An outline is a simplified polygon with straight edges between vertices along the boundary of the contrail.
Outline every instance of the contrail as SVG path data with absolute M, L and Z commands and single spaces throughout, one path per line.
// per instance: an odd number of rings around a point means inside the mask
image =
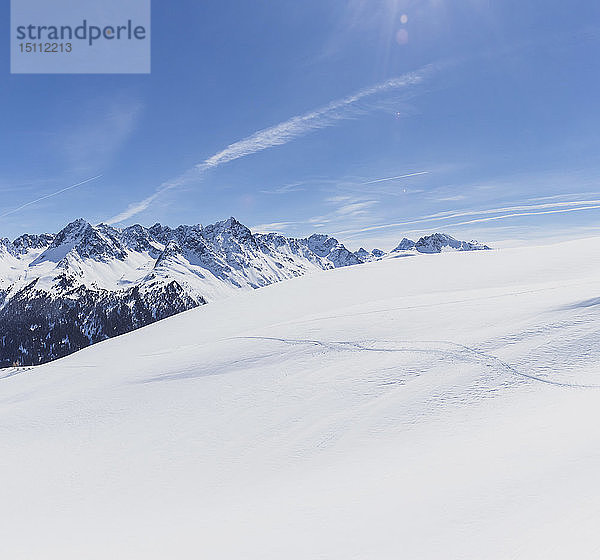
M 405 178 L 422 175 L 428 174 L 431 172 L 427 171 L 423 171 L 421 172 L 417 172 L 398 176 L 373 180 L 362 183 L 362 185 L 365 185 L 377 183 L 389 181 Z
M 248 155 L 273 147 L 285 144 L 311 131 L 331 126 L 336 122 L 348 118 L 348 110 L 358 102 L 367 97 L 420 83 L 431 70 L 432 66 L 428 66 L 418 71 L 401 76 L 359 91 L 347 97 L 333 101 L 323 107 L 298 116 L 293 117 L 277 125 L 261 130 L 242 140 L 234 143 L 196 166 L 198 170 L 206 170 Z
M 442 213 L 419 217 L 415 219 L 401 222 L 370 226 L 359 229 L 334 232 L 337 235 L 361 233 L 378 230 L 404 227 L 419 224 L 451 220 L 457 218 L 473 216 L 485 216 L 491 214 L 499 214 L 503 212 L 514 212 L 509 214 L 503 214 L 499 216 L 480 217 L 467 221 L 442 225 L 445 227 L 449 227 L 510 218 L 512 217 L 531 216 L 546 214 L 555 214 L 583 210 L 588 210 L 600 208 L 600 200 L 581 200 L 574 201 L 529 205 L 522 205 L 489 209 Z M 544 211 L 532 212 L 532 210 L 546 210 Z M 579 206 L 576 208 L 567 208 L 570 206 Z
M 69 190 L 74 189 L 85 184 L 102 177 L 102 175 L 97 175 L 97 176 L 90 178 L 70 186 L 61 189 L 57 191 L 43 196 L 32 201 L 30 201 L 18 207 L 1 214 L 0 213 L 0 218 L 17 212 L 31 205 L 35 204 L 39 202 L 58 195 Z
M 106 221 L 109 224 L 119 223 L 143 211 L 161 194 L 197 179 L 207 171 L 232 161 L 278 146 L 286 144 L 313 131 L 328 127 L 362 113 L 366 110 L 356 106 L 360 101 L 375 95 L 409 87 L 419 84 L 435 69 L 436 65 L 427 65 L 421 69 L 361 90 L 349 96 L 333 101 L 322 107 L 291 118 L 276 125 L 260 130 L 249 136 L 233 143 L 195 166 L 178 177 L 159 186 L 153 194 L 131 205 L 127 209 Z
M 525 212 L 510 214 L 506 214 L 498 216 L 475 219 L 458 223 L 450 224 L 445 227 L 452 227 L 466 225 L 475 223 L 506 219 L 510 218 L 528 216 L 533 216 L 551 214 L 555 214 L 589 210 L 600 209 L 600 205 L 593 205 L 589 206 L 585 206 L 573 208 L 566 208 L 551 210 L 536 212 Z

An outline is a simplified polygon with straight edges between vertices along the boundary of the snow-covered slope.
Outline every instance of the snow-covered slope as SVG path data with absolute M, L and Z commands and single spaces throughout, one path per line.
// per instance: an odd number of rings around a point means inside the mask
M 298 278 L 216 301 L 37 368 L 4 370 L 0 385 L 0 516 L 0 548 L 3 557 L 14 559 L 136 558 L 293 559 L 595 559 L 600 554 L 598 472 L 600 468 L 600 256 L 597 238 L 552 246 L 493 251 L 444 253 L 434 258 L 389 259 Z
M 0 322 L 3 326 L 3 335 L 0 339 L 0 366 L 39 364 L 60 357 L 107 338 L 122 334 L 175 314 L 231 295 L 239 290 L 250 290 L 313 272 L 360 264 L 383 257 L 382 251 L 352 253 L 336 239 L 327 235 L 315 234 L 303 239 L 288 238 L 277 234 L 254 234 L 234 218 L 210 225 L 180 226 L 174 229 L 157 224 L 147 229 L 139 225 L 118 229 L 102 224 L 94 226 L 82 219 L 70 223 L 56 235 L 23 235 L 14 241 L 0 240 Z

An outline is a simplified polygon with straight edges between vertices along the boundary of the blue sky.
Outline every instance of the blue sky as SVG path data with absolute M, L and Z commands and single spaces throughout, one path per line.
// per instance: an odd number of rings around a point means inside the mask
M 164 223 L 209 223 L 232 215 L 258 230 L 275 230 L 293 236 L 319 231 L 335 234 L 350 245 L 390 248 L 398 238 L 436 231 L 488 241 L 594 234 L 600 215 L 599 157 L 600 135 L 600 79 L 597 67 L 600 38 L 600 6 L 593 2 L 446 0 L 307 0 L 299 1 L 181 0 L 177 3 L 153 2 L 151 75 L 9 75 L 9 52 L 1 60 L 0 119 L 0 235 L 13 237 L 23 232 L 54 231 L 76 217 L 122 225 Z M 8 5 L 0 27 L 8 35 Z

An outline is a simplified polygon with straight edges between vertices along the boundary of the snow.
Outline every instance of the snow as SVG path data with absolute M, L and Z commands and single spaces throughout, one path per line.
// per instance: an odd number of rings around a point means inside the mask
M 250 230 L 233 218 L 210 225 L 180 226 L 174 230 L 156 223 L 150 230 L 138 225 L 121 230 L 102 224 L 93 226 L 81 218 L 71 222 L 55 235 L 32 236 L 25 234 L 12 243 L 8 240 L 0 240 L 0 290 L 7 293 L 3 305 L 35 280 L 35 289 L 50 298 L 59 296 L 79 285 L 116 292 L 123 288 L 138 286 L 144 290 L 161 283 L 166 286 L 175 281 L 186 290 L 187 295 L 197 301 L 212 301 L 226 297 L 240 289 L 251 290 L 271 283 L 325 269 L 358 264 L 362 262 L 335 239 L 325 235 L 313 236 L 307 239 L 289 239 L 275 234 L 252 235 Z M 316 240 L 321 256 L 310 250 Z
M 317 273 L 231 296 L 35 368 L 6 370 L 0 381 L 0 516 L 1 556 L 12 559 L 85 558 L 367 559 L 598 558 L 600 553 L 598 472 L 600 468 L 600 257 L 597 238 L 546 246 L 487 251 L 441 253 L 432 257 L 391 259 Z

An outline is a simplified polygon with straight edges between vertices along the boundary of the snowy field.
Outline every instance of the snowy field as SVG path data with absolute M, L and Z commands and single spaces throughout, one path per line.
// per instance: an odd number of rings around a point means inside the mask
M 600 554 L 600 238 L 546 246 L 398 258 L 314 274 L 222 300 L 97 345 L 45 366 L 0 372 L 0 557 L 8 559 L 130 559 L 179 558 L 224 559 L 598 559 Z

